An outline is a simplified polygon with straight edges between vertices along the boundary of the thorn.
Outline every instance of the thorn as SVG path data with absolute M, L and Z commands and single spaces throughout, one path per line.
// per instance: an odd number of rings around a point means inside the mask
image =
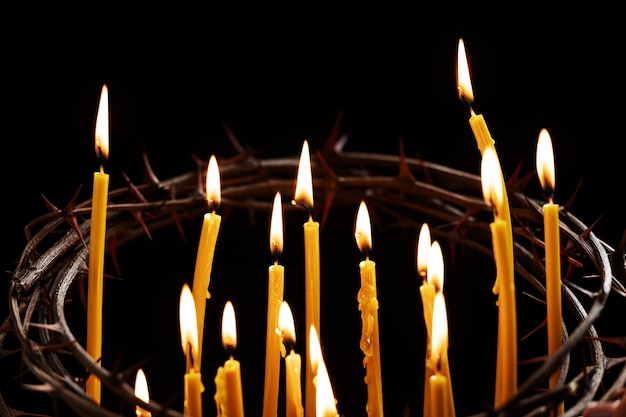
M 344 109 L 341 107 L 338 112 L 328 138 L 322 147 L 321 151 L 325 154 L 335 154 L 341 152 L 347 140 L 347 136 L 343 135 L 340 135 L 341 121 L 342 123 Z
M 573 203 L 575 198 L 577 195 L 582 185 L 582 179 L 580 180 L 574 192 L 570 198 L 562 205 L 565 209 L 569 210 Z
M 603 215 L 599 215 L 601 216 L 589 226 L 580 236 L 585 240 L 587 240 L 595 227 L 601 219 L 602 219 Z
M 46 205 L 51 212 L 61 213 L 66 222 L 69 224 L 78 235 L 82 242 L 85 247 L 87 247 L 86 243 L 82 234 L 79 227 L 76 216 L 73 211 L 75 207 L 82 185 L 81 183 L 74 195 L 70 201 L 63 210 L 59 209 L 54 205 L 43 195 L 42 196 Z
M 409 180 L 414 181 L 415 179 L 411 172 L 406 160 L 406 156 L 404 150 L 404 146 L 403 139 L 401 136 L 399 139 L 399 157 L 400 155 L 399 161 L 400 163 L 398 177 L 400 179 L 405 179 Z
M 132 182 L 128 176 L 124 173 L 122 173 L 125 180 L 126 181 L 130 191 L 133 196 L 143 203 L 147 202 L 147 200 L 139 190 Z M 143 217 L 141 210 L 131 210 L 130 213 L 137 221 L 142 227 L 144 231 L 150 240 L 152 240 L 152 237 L 149 231 L 146 223 Z
M 324 158 L 321 152 L 317 149 L 316 155 L 321 166 L 324 172 L 326 177 L 330 178 L 330 186 L 326 190 L 326 194 L 324 202 L 324 206 L 321 218 L 320 223 L 321 228 L 323 229 L 329 215 L 333 203 L 337 193 L 337 189 L 338 177 L 327 163 Z
M 148 180 L 154 184 L 159 184 L 160 182 L 153 170 L 147 156 L 147 152 L 144 145 L 142 145 L 141 148 L 141 155 L 144 166 L 144 170 Z

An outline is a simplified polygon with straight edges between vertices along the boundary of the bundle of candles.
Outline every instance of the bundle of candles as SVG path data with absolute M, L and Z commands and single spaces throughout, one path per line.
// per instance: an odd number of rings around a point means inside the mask
M 590 411 L 595 403 L 616 402 L 626 379 L 626 370 L 620 373 L 612 386 L 600 392 L 605 370 L 603 348 L 592 325 L 600 314 L 613 285 L 625 285 L 617 277 L 624 275 L 624 256 L 596 237 L 580 220 L 554 202 L 555 166 L 550 135 L 544 128 L 537 137 L 536 176 L 548 199 L 542 202 L 506 186 L 495 145 L 483 117 L 472 110 L 473 95 L 463 41 L 459 41 L 458 95 L 470 111 L 469 122 L 482 157 L 480 177 L 412 158 L 342 152 L 338 137 L 331 138 L 329 146 L 312 155 L 305 139 L 299 157 L 259 160 L 250 156 L 218 166 L 216 155 L 196 171 L 170 179 L 109 191 L 109 176 L 103 168 L 108 157 L 108 88 L 103 86 L 95 130 L 95 148 L 101 164 L 93 179 L 93 198 L 66 211 L 59 210 L 34 221 L 29 227 L 41 226 L 32 236 L 15 271 L 10 290 L 12 332 L 22 344 L 26 365 L 51 392 L 82 415 L 115 415 L 101 406 L 102 384 L 136 409 L 137 416 L 244 416 L 241 364 L 236 358 L 237 338 L 236 306 L 228 301 L 223 307 L 222 342 L 230 358 L 210 375 L 203 362 L 206 305 L 222 220 L 219 210 L 229 207 L 266 210 L 271 205 L 270 249 L 275 262 L 268 267 L 263 408 L 262 417 L 277 417 L 279 396 L 285 399 L 285 416 L 327 417 L 341 415 L 341 401 L 333 392 L 333 370 L 325 366 L 325 341 L 320 330 L 320 289 L 321 273 L 320 222 L 315 217 L 314 195 L 323 201 L 322 224 L 332 203 L 355 208 L 354 239 L 364 259 L 359 264 L 361 284 L 357 297 L 362 326 L 360 338 L 367 398 L 363 408 L 369 417 L 382 417 L 385 409 L 378 313 L 379 305 L 369 208 L 391 211 L 418 231 L 415 261 L 426 331 L 423 392 L 415 393 L 422 398 L 423 409 L 410 412 L 414 415 L 455 416 L 454 365 L 449 361 L 445 269 L 440 240 L 455 241 L 492 257 L 496 272 L 493 287 L 498 313 L 493 403 L 484 415 L 524 415 L 531 412 L 576 415 Z M 103 343 L 104 263 L 107 244 L 113 241 L 119 246 L 159 227 L 177 225 L 184 218 L 197 219 L 204 210 L 192 282 L 180 288 L 180 341 L 185 360 L 185 374 L 180 376 L 185 398 L 179 406 L 166 406 L 149 397 L 150 380 L 139 366 L 130 382 L 100 364 Z M 283 247 L 283 209 L 304 209 L 309 217 L 303 224 L 305 297 L 305 341 L 302 358 L 296 347 L 293 312 L 284 297 L 285 268 L 279 261 Z M 546 301 L 546 355 L 527 379 L 519 381 L 516 280 L 526 279 Z M 87 262 L 86 344 L 82 347 L 67 324 L 64 305 L 70 286 Z M 587 306 L 562 285 L 564 261 L 584 278 L 590 269 L 598 279 L 590 284 L 591 302 Z M 55 352 L 35 354 L 53 341 L 62 343 L 87 371 L 84 378 L 75 377 Z M 569 368 L 569 354 L 585 340 L 590 366 L 579 373 Z M 565 326 L 561 296 L 573 312 L 575 325 Z M 70 223 L 72 227 L 46 249 L 50 234 Z M 215 412 L 206 410 L 207 395 L 215 400 Z M 564 254 L 562 239 L 577 249 Z M 444 226 L 463 222 L 464 232 Z M 428 181 L 416 179 L 417 172 L 428 172 Z M 392 166 L 399 170 L 391 176 L 381 173 Z M 421 212 L 425 221 L 406 220 Z M 38 307 L 47 310 L 40 318 L 33 313 Z M 283 204 L 283 196 L 292 193 L 292 202 Z M 89 215 L 89 219 L 79 224 L 78 215 Z M 44 291 L 50 298 L 44 304 Z

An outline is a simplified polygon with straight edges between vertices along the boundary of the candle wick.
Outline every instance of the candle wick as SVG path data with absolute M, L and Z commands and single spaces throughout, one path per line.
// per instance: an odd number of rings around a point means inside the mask
M 307 212 L 309 220 L 311 221 L 312 219 L 312 208 L 308 205 L 303 202 L 296 201 L 295 199 L 291 201 L 291 204 L 295 206 L 305 208 L 303 209 Z
M 476 114 L 473 109 L 472 104 L 463 93 L 463 89 L 459 86 L 458 85 L 457 89 L 459 92 L 459 97 L 464 106 L 471 116 L 475 116 Z

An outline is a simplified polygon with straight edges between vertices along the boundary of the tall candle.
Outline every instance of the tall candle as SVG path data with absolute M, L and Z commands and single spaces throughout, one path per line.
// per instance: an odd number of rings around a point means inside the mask
M 219 367 L 215 378 L 216 388 L 215 398 L 216 402 L 218 416 L 237 417 L 243 417 L 244 415 L 240 362 L 234 359 L 233 353 L 236 347 L 237 339 L 236 319 L 235 314 L 234 307 L 231 301 L 227 301 L 223 310 L 222 323 L 222 342 L 225 349 L 230 352 L 229 357 L 225 362 L 223 366 Z
M 546 129 L 541 129 L 537 144 L 536 161 L 537 173 L 544 192 L 548 198 L 548 202 L 543 205 L 545 253 L 546 287 L 547 321 L 548 347 L 548 355 L 559 349 L 562 344 L 562 319 L 561 296 L 561 272 L 560 247 L 559 206 L 553 202 L 553 196 L 555 185 L 555 174 L 554 157 L 551 137 Z M 549 387 L 552 389 L 556 387 L 560 374 L 560 367 L 549 377 Z M 562 414 L 564 410 L 564 404 L 560 403 L 556 414 Z
M 104 164 L 109 154 L 109 128 L 108 89 L 106 85 L 102 87 L 95 129 L 95 148 L 97 157 L 100 163 L 100 170 L 94 173 L 93 180 L 93 187 L 89 251 L 87 306 L 87 352 L 95 361 L 100 361 L 102 349 L 103 289 L 104 263 L 109 175 L 104 172 Z M 89 397 L 99 405 L 101 397 L 101 381 L 92 373 L 86 381 L 86 391 Z
M 301 356 L 294 349 L 296 338 L 294 319 L 290 307 L 286 301 L 282 301 L 279 309 L 278 326 L 280 332 L 290 352 L 285 357 L 285 369 L 286 417 L 303 417 L 304 413 L 304 409 L 302 403 L 301 378 Z
M 435 373 L 429 378 L 430 392 L 430 402 L 431 408 L 430 415 L 440 417 L 450 417 L 454 416 L 454 410 L 450 409 L 450 398 L 451 392 L 449 388 L 451 386 L 449 378 L 441 372 L 447 348 L 447 315 L 445 309 L 445 302 L 442 292 L 438 292 L 435 297 L 433 305 L 433 329 L 431 351 L 435 358 L 436 366 Z
M 282 254 L 283 240 L 283 219 L 281 194 L 277 192 L 274 199 L 273 210 L 271 215 L 270 238 L 270 250 L 275 259 L 274 265 L 269 266 L 267 318 L 265 368 L 263 411 L 263 417 L 276 417 L 278 406 L 278 396 L 280 373 L 281 338 L 277 332 L 278 326 L 279 310 L 283 300 L 284 284 L 284 266 L 278 263 L 278 258 Z
M 435 289 L 435 295 L 433 299 L 432 313 L 431 356 L 427 362 L 432 367 L 434 375 L 438 373 L 444 377 L 444 385 L 446 392 L 445 398 L 447 415 L 451 416 L 455 416 L 455 409 L 448 355 L 448 321 L 445 306 L 445 298 L 443 290 L 444 286 L 444 263 L 442 250 L 438 241 L 433 241 L 430 247 L 428 262 L 428 281 Z M 435 301 L 439 299 L 437 308 L 440 309 L 438 318 L 435 317 Z M 443 339 L 443 346 L 440 346 L 438 351 L 433 350 L 434 344 L 442 342 Z M 435 324 L 439 327 L 437 331 L 445 333 L 445 336 L 440 335 L 435 335 Z M 434 340 L 436 336 L 440 339 L 436 342 Z M 430 414 L 434 417 L 438 414 Z
M 457 71 L 457 86 L 459 97 L 468 107 L 470 112 L 470 117 L 469 121 L 479 149 L 483 157 L 486 149 L 491 149 L 497 155 L 495 148 L 495 142 L 492 138 L 483 116 L 475 113 L 472 107 L 474 101 L 474 97 L 470 75 L 469 66 L 463 40 L 460 38 L 458 48 Z M 501 281 L 513 280 L 514 274 L 514 262 L 512 229 L 508 199 L 504 177 L 498 164 L 501 186 L 501 206 L 498 213 L 502 223 L 501 227 L 505 228 L 503 234 L 507 237 L 499 251 L 508 258 L 503 265 L 497 269 L 496 279 L 492 291 L 499 297 L 498 304 L 502 304 L 501 287 Z M 507 391 L 501 391 L 505 385 L 501 382 L 503 372 L 503 357 L 511 353 L 502 351 L 504 347 L 502 341 L 503 333 L 509 331 L 503 328 L 508 325 L 503 321 L 503 317 L 499 314 L 498 321 L 498 331 L 496 375 L 496 386 L 495 401 L 497 405 L 503 403 L 508 397 Z
M 376 263 L 369 258 L 369 252 L 372 247 L 371 225 L 368 211 L 365 202 L 361 201 L 357 214 L 355 228 L 355 238 L 360 251 L 365 255 L 365 259 L 359 263 L 361 286 L 357 296 L 358 308 L 361 312 L 362 326 L 362 332 L 360 342 L 360 347 L 365 356 L 363 362 L 366 371 L 365 380 L 367 387 L 367 417 L 383 416 L 382 380 L 381 371 L 378 313 L 379 305 L 377 297 L 376 272 Z
M 312 325 L 309 329 L 309 341 L 310 345 L 308 350 L 310 351 L 311 368 L 314 373 L 314 384 L 316 392 L 315 417 L 339 417 L 335 399 L 329 375 L 325 363 L 321 347 L 321 343 L 316 328 Z
M 137 372 L 136 376 L 135 385 L 135 396 L 139 399 L 146 403 L 150 403 L 149 391 L 146 377 L 144 371 L 140 368 Z M 152 417 L 152 413 L 139 405 L 136 405 L 136 417 Z
M 314 325 L 318 332 L 320 328 L 320 258 L 319 235 L 319 223 L 312 219 L 312 211 L 314 206 L 311 167 L 308 142 L 304 140 L 298 167 L 294 204 L 303 204 L 307 209 L 309 213 L 308 221 L 303 226 L 304 230 L 305 272 L 305 319 L 306 329 Z M 313 373 L 311 367 L 310 353 L 307 348 L 306 357 L 305 386 L 305 413 L 307 417 L 313 417 L 315 413 L 315 399 L 316 391 L 312 381 Z M 309 339 L 306 346 L 310 346 Z M 306 334 L 307 340 L 310 335 Z
M 201 379 L 201 375 L 198 363 L 198 340 L 196 310 L 192 293 L 188 285 L 185 283 L 181 291 L 179 313 L 181 340 L 182 347 L 186 360 L 186 372 L 184 376 L 184 414 L 191 417 L 202 417 L 202 400 L 201 396 L 204 389 Z
M 511 230 L 502 212 L 509 210 L 504 204 L 503 196 L 505 192 L 502 187 L 500 165 L 496 153 L 492 148 L 488 147 L 484 152 L 481 165 L 481 177 L 484 200 L 493 206 L 494 220 L 490 225 L 492 236 L 494 257 L 499 281 L 499 297 L 498 301 L 499 311 L 498 346 L 498 364 L 500 373 L 497 381 L 495 404 L 501 406 L 517 389 L 517 333 L 515 287 L 513 272 L 512 258 L 508 253 L 512 243 Z
M 421 277 L 422 281 L 420 288 L 420 292 L 422 303 L 424 320 L 426 331 L 425 377 L 424 382 L 423 411 L 423 416 L 428 417 L 431 415 L 430 398 L 430 385 L 429 381 L 431 376 L 434 375 L 434 367 L 431 363 L 431 349 L 432 309 L 435 293 L 435 288 L 433 284 L 428 281 L 428 261 L 431 245 L 430 229 L 427 223 L 423 223 L 420 229 L 417 246 L 417 254 L 416 259 L 418 275 Z
M 215 248 L 221 222 L 221 216 L 216 213 L 216 207 L 220 205 L 221 193 L 220 176 L 218 164 L 215 156 L 212 154 L 209 161 L 206 176 L 206 198 L 208 203 L 212 210 L 204 215 L 198 248 L 194 273 L 192 290 L 196 311 L 198 330 L 198 369 L 201 369 L 201 364 L 203 348 L 203 339 L 205 319 L 206 301 L 210 296 L 208 289 L 212 268 Z

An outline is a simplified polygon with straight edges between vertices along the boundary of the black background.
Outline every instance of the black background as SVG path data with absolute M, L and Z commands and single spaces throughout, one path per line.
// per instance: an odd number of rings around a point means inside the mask
M 82 184 L 81 201 L 90 197 L 92 172 L 98 167 L 93 148 L 93 130 L 100 91 L 105 82 L 110 90 L 111 150 L 108 167 L 112 188 L 124 187 L 123 172 L 140 182 L 142 171 L 140 149 L 145 146 L 154 170 L 161 180 L 196 167 L 192 155 L 207 160 L 212 153 L 225 158 L 235 155 L 222 126 L 227 123 L 241 142 L 267 155 L 298 155 L 305 138 L 313 150 L 322 146 L 340 109 L 344 109 L 343 130 L 350 135 L 349 148 L 397 155 L 400 136 L 407 154 L 479 174 L 480 156 L 467 122 L 468 113 L 457 97 L 455 82 L 457 42 L 464 37 L 471 68 L 477 111 L 484 114 L 497 145 L 505 176 L 522 164 L 525 173 L 534 169 L 536 139 L 541 128 L 546 127 L 552 136 L 557 169 L 555 202 L 565 203 L 583 182 L 571 209 L 588 225 L 602 217 L 596 228 L 598 236 L 616 246 L 625 227 L 621 206 L 624 186 L 622 69 L 618 26 L 585 18 L 561 20 L 532 18 L 519 22 L 461 16 L 415 16 L 383 22 L 351 19 L 331 22 L 293 16 L 282 19 L 237 20 L 191 10 L 179 15 L 99 19 L 96 14 L 66 23 L 40 25 L 28 19 L 4 41 L 4 145 L 2 154 L 4 289 L 26 242 L 22 228 L 31 220 L 46 211 L 41 194 L 62 209 Z M 179 405 L 184 363 L 177 326 L 180 286 L 191 279 L 195 256 L 194 223 L 186 244 L 175 234 L 156 235 L 144 260 L 122 253 L 123 279 L 107 281 L 109 323 L 105 324 L 105 350 L 110 362 L 131 370 L 142 359 L 154 400 Z M 221 312 L 225 299 L 234 300 L 240 330 L 238 350 L 242 364 L 246 415 L 260 415 L 262 399 L 266 268 L 272 262 L 267 245 L 266 218 L 251 228 L 246 214 L 231 217 L 221 228 L 208 307 L 205 359 L 205 415 L 213 415 L 213 375 L 225 356 L 219 340 Z M 420 415 L 423 377 L 423 327 L 414 262 L 415 234 L 401 234 L 396 247 L 378 247 L 374 230 L 374 257 L 378 262 L 380 311 L 386 415 Z M 364 415 L 365 392 L 358 341 L 361 324 L 356 302 L 359 254 L 352 237 L 352 223 L 332 222 L 322 232 L 323 277 L 322 340 L 340 414 L 348 416 Z M 451 364 L 459 416 L 475 412 L 491 401 L 493 310 L 491 279 L 450 264 L 449 304 Z M 302 312 L 298 280 L 302 279 L 298 219 L 294 217 L 285 240 L 286 296 L 295 312 Z M 18 393 L 13 368 L 2 372 L 7 401 L 23 408 L 49 410 L 47 395 Z M 235 252 L 243 236 L 251 250 Z M 138 301 L 144 295 L 152 301 Z

